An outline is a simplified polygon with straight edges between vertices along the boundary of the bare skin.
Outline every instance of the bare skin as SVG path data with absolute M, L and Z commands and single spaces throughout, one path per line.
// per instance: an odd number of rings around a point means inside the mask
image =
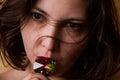
M 84 0 L 38 0 L 37 4 L 35 6 L 32 10 L 32 14 L 28 22 L 21 27 L 21 32 L 25 49 L 27 56 L 30 61 L 30 64 L 26 70 L 27 71 L 22 71 L 14 70 L 14 69 L 2 74 L 0 78 L 0 80 L 40 80 L 38 79 L 45 80 L 49 80 L 47 79 L 54 80 L 67 80 L 66 78 L 62 77 L 63 75 L 63 73 L 67 72 L 74 63 L 79 57 L 84 49 L 89 39 L 89 38 L 85 36 L 88 34 L 88 29 L 84 27 L 83 26 L 81 31 L 77 31 L 82 28 L 74 25 L 75 24 L 79 24 L 80 27 L 80 25 L 85 23 L 87 19 L 86 16 L 86 5 Z M 35 73 L 33 72 L 33 68 L 30 66 L 33 66 L 35 59 L 38 56 L 42 56 L 51 58 L 57 61 L 58 63 L 57 68 L 55 74 L 49 77 L 47 77 L 41 74 Z M 70 42 L 76 41 L 80 40 L 81 42 L 78 44 L 64 44 L 57 41 L 51 37 L 53 37 L 57 38 L 69 43 Z M 58 21 L 62 22 L 66 21 L 68 22 L 63 25 L 65 26 L 61 26 L 61 24 L 57 24 L 60 22 Z M 68 33 L 69 32 L 71 34 L 69 37 Z M 47 36 L 52 36 L 50 37 L 46 37 Z M 66 30 L 68 30 L 68 31 L 67 33 Z M 47 22 L 48 24 L 45 23 Z M 73 25 L 70 24 L 72 23 Z M 72 39 L 71 37 L 72 35 Z

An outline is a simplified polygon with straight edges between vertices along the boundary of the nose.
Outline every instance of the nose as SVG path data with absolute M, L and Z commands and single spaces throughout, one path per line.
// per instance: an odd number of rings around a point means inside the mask
M 47 49 L 49 51 L 53 51 L 57 50 L 57 49 L 59 46 L 59 44 L 57 40 L 55 39 L 53 38 L 55 37 L 47 36 L 45 37 L 44 38 L 41 44 L 43 48 Z
M 59 46 L 58 40 L 57 40 L 56 36 L 58 36 L 57 33 L 57 29 L 55 24 L 49 24 L 45 26 L 44 30 L 43 34 L 44 32 L 43 36 L 44 36 L 41 43 L 42 47 L 46 48 L 48 51 L 52 51 L 57 49 Z

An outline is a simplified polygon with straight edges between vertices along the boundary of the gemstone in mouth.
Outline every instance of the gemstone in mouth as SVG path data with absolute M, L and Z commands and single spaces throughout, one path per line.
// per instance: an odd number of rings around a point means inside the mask
M 40 73 L 46 75 L 46 76 L 50 76 L 54 74 L 56 67 L 56 61 L 51 58 L 42 57 L 41 55 L 41 57 L 37 57 L 35 60 L 33 67 L 33 68 L 36 73 Z

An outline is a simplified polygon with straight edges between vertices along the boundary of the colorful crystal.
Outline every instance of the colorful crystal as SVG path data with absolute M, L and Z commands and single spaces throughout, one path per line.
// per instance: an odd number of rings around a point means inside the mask
M 41 73 L 47 76 L 52 76 L 50 75 L 54 74 L 56 65 L 56 62 L 50 58 L 41 57 L 37 57 L 34 64 L 33 68 L 36 73 Z

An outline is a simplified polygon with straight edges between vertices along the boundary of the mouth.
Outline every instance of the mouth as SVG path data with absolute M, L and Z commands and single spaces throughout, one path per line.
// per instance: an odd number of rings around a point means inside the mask
M 50 76 L 54 74 L 56 69 L 56 61 L 51 58 L 41 56 L 37 56 L 34 63 L 33 68 L 36 73 L 40 73 L 46 76 Z

